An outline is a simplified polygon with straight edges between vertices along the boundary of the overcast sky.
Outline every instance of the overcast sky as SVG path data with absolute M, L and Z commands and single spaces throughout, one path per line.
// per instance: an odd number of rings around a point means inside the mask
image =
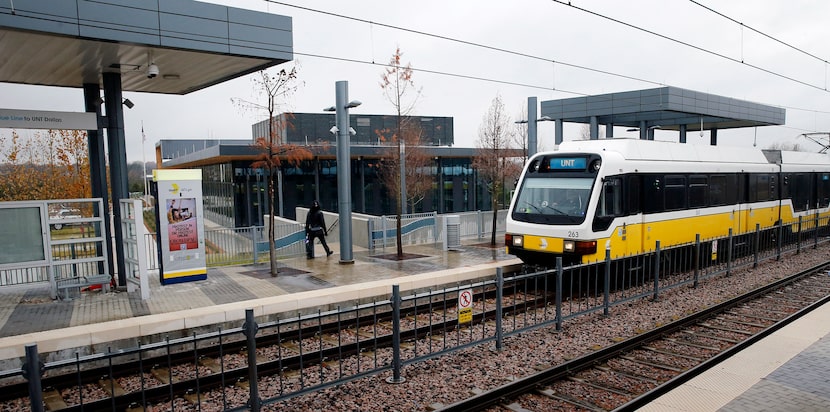
M 285 107 L 286 111 L 319 112 L 335 102 L 335 81 L 348 80 L 350 99 L 364 102 L 353 114 L 392 114 L 394 109 L 384 98 L 379 83 L 383 67 L 398 46 L 416 71 L 413 79 L 422 92 L 415 115 L 454 117 L 456 146 L 474 147 L 480 124 L 493 98 L 500 94 L 511 115 L 517 119 L 529 96 L 538 96 L 538 101 L 669 86 L 673 86 L 786 108 L 786 126 L 719 131 L 719 145 L 768 147 L 775 142 L 795 143 L 817 152 L 821 147 L 798 134 L 830 131 L 830 95 L 828 91 L 830 50 L 830 2 L 810 0 L 701 0 L 569 1 L 582 10 L 555 1 L 425 0 L 406 2 L 383 0 L 344 1 L 340 0 L 286 1 L 303 9 L 260 0 L 217 0 L 213 3 L 291 16 L 293 20 L 294 50 L 301 83 L 297 95 Z M 231 98 L 255 99 L 250 75 L 185 96 L 124 93 L 136 106 L 125 111 L 128 162 L 142 160 L 141 122 L 147 138 L 143 151 L 148 161 L 154 159 L 153 147 L 159 139 L 250 139 L 250 125 L 263 118 L 262 114 L 244 113 L 231 103 Z M 83 90 L 0 84 L 0 108 L 83 111 Z M 539 123 L 540 147 L 553 149 L 553 123 Z M 689 143 L 708 144 L 710 136 L 689 133 Z M 677 140 L 677 133 L 657 131 L 657 140 Z M 568 126 L 565 141 L 577 138 L 581 129 Z M 614 135 L 635 137 L 636 133 L 619 128 Z

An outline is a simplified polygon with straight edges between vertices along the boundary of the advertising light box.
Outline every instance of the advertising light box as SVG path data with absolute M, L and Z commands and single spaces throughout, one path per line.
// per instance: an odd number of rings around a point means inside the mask
M 154 170 L 153 177 L 157 185 L 158 195 L 157 202 L 159 246 L 161 252 L 160 267 L 160 284 L 169 284 L 206 279 L 207 271 L 206 267 L 201 170 Z

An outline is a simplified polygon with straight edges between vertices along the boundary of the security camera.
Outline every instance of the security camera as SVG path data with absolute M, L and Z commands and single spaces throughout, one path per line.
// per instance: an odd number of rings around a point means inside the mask
M 151 79 L 157 77 L 159 74 L 159 69 L 157 65 L 153 64 L 150 64 L 147 70 L 147 78 Z

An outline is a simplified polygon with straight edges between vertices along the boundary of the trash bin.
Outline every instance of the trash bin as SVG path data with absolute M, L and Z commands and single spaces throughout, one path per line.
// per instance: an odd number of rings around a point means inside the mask
M 461 247 L 460 230 L 461 223 L 460 222 L 460 215 L 446 215 L 443 220 L 444 224 L 443 231 L 444 250 L 456 250 Z

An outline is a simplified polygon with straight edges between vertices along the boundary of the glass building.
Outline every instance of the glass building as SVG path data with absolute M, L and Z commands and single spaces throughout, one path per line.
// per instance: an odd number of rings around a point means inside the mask
M 263 215 L 268 214 L 270 202 L 274 202 L 275 214 L 294 220 L 296 206 L 308 207 L 315 198 L 324 210 L 338 212 L 336 146 L 333 135 L 329 131 L 334 124 L 334 114 L 290 114 L 292 126 L 284 128 L 281 138 L 285 143 L 303 146 L 313 154 L 312 159 L 303 161 L 298 166 L 285 166 L 279 169 L 273 199 L 268 194 L 268 169 L 251 167 L 261 150 L 254 147 L 251 140 L 160 140 L 156 146 L 157 163 L 163 168 L 198 168 L 203 170 L 204 207 L 208 217 L 229 228 L 263 225 Z M 452 118 L 440 117 L 413 117 L 422 127 L 421 151 L 431 159 L 426 166 L 419 168 L 419 176 L 432 182 L 421 200 L 407 211 L 414 213 L 435 211 L 439 213 L 490 210 L 492 202 L 485 182 L 480 181 L 472 165 L 476 149 L 453 147 Z M 351 195 L 353 212 L 374 215 L 391 215 L 396 213 L 397 193 L 390 193 L 382 183 L 379 160 L 397 151 L 397 146 L 388 145 L 378 137 L 380 131 L 394 127 L 395 116 L 350 115 L 350 122 L 357 133 L 352 137 L 351 154 Z M 267 121 L 252 125 L 253 137 L 262 136 L 268 128 Z M 521 156 L 520 150 L 510 151 L 510 156 Z

